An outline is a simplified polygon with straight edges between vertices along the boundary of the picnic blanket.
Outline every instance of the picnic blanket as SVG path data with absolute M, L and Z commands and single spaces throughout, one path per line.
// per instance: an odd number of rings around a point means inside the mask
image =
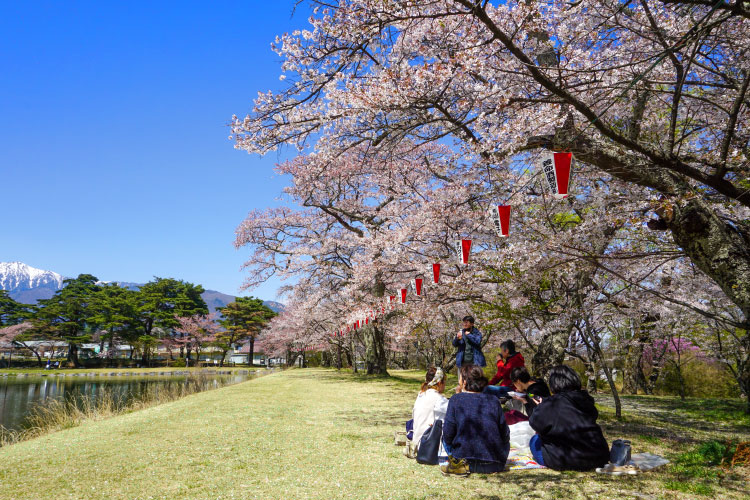
M 513 470 L 538 469 L 546 468 L 543 466 L 538 464 L 533 458 L 529 447 L 523 447 L 519 448 L 511 447 L 511 449 L 506 464 L 506 470 Z
M 670 463 L 667 459 L 650 453 L 645 452 L 643 453 L 632 454 L 630 464 L 637 465 L 642 472 L 646 472 Z

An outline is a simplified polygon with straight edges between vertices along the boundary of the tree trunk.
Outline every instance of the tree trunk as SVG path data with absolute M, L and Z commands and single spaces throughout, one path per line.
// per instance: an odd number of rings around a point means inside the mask
M 223 349 L 222 352 L 222 356 L 219 365 L 219 367 L 223 367 L 224 365 L 224 360 L 225 360 L 228 349 Z
M 388 375 L 387 368 L 387 355 L 385 347 L 385 338 L 384 331 L 375 325 L 364 329 L 363 334 L 366 349 L 365 358 L 365 364 L 367 375 Z
M 594 362 L 590 361 L 585 361 L 584 363 L 586 370 L 587 383 L 586 384 L 588 392 L 592 394 L 596 394 L 598 390 L 597 383 L 598 374 L 598 370 Z
M 549 371 L 552 367 L 563 363 L 565 355 L 565 351 L 568 345 L 570 336 L 570 330 L 558 330 L 543 336 L 539 343 L 538 347 L 532 358 L 532 362 L 534 373 L 538 376 L 546 376 Z
M 341 341 L 340 341 L 338 342 L 337 343 L 337 359 L 336 364 L 337 370 L 341 370 L 342 366 L 342 350 Z
M 75 368 L 80 368 L 81 366 L 78 356 L 78 348 L 77 344 L 73 343 L 69 343 L 68 355 L 67 356 L 67 361 L 72 362 Z
M 605 362 L 601 364 L 614 399 L 615 404 L 616 418 L 620 419 L 622 415 L 621 406 L 621 401 L 615 383 L 614 378 L 611 371 Z
M 353 368 L 354 368 L 353 358 L 352 356 L 352 352 L 350 349 L 346 349 L 344 352 L 344 353 L 346 356 L 348 365 Z

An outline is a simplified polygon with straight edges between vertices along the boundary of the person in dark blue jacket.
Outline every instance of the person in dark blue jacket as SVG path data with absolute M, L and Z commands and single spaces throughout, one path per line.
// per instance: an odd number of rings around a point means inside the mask
M 471 364 L 482 367 L 486 365 L 485 357 L 481 349 L 482 334 L 474 325 L 475 319 L 471 316 L 465 316 L 463 319 L 463 327 L 457 334 L 452 341 L 453 346 L 458 348 L 456 356 L 456 367 L 460 369 L 463 364 Z
M 502 405 L 496 396 L 482 393 L 488 382 L 481 368 L 475 365 L 464 364 L 461 368 L 461 377 L 460 392 L 450 398 L 443 426 L 443 442 L 447 453 L 454 459 L 468 462 L 468 472 L 483 473 L 494 473 L 504 470 L 510 448 L 510 432 L 505 420 Z M 449 466 L 442 470 L 444 474 L 454 473 Z M 463 470 L 461 475 L 467 475 Z

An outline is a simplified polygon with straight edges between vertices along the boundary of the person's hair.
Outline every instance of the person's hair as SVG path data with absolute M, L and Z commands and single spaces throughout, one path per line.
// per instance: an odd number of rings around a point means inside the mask
M 471 323 L 472 325 L 476 322 L 475 321 L 474 317 L 467 315 L 468 316 L 464 316 L 462 321 L 467 321 Z
M 436 373 L 437 369 L 436 367 L 432 366 L 427 369 L 427 371 L 425 377 L 425 381 L 421 386 L 421 392 L 425 392 L 428 388 L 428 384 L 432 381 Z
M 514 341 L 509 339 L 504 341 L 500 344 L 501 349 L 507 349 L 510 354 L 514 354 L 516 352 L 515 347 L 515 343 Z
M 555 394 L 574 391 L 582 389 L 582 384 L 579 376 L 575 370 L 565 365 L 559 365 L 552 368 L 549 373 L 548 380 L 550 391 Z
M 482 392 L 488 384 L 488 380 L 481 367 L 473 364 L 462 365 L 460 371 L 462 380 L 465 381 L 465 390 L 472 392 Z
M 513 382 L 519 381 L 523 383 L 527 383 L 532 379 L 528 371 L 525 367 L 515 367 L 511 372 L 510 377 Z

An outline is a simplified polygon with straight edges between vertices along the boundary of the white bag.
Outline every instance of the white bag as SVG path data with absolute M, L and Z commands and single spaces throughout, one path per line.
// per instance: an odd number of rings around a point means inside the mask
M 529 448 L 530 439 L 534 436 L 535 432 L 530 426 L 528 421 L 523 421 L 509 426 L 510 432 L 510 446 L 514 448 Z

